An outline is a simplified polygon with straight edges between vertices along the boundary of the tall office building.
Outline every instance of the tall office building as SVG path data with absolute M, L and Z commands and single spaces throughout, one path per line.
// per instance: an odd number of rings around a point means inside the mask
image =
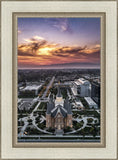
M 98 105 L 99 107 L 100 105 L 100 83 L 93 81 L 91 84 L 91 97 Z
M 91 85 L 89 81 L 84 79 L 85 78 L 81 78 L 73 82 L 73 84 L 74 94 L 75 92 L 77 96 L 78 95 L 81 97 L 90 97 L 91 95 Z

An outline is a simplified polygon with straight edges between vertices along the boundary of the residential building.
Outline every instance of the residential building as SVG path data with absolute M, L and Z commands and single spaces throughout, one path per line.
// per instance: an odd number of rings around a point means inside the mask
M 41 85 L 27 85 L 26 87 L 21 90 L 20 91 L 20 95 L 25 96 L 37 96 L 41 87 L 43 86 Z

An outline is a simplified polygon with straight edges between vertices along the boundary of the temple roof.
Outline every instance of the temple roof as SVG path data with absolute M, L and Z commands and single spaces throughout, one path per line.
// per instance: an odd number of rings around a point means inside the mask
M 65 117 L 67 116 L 67 111 L 60 105 L 56 106 L 58 107 L 54 107 L 56 108 L 51 111 L 51 116 L 53 117 L 57 117 L 55 116 L 59 113 L 61 113 L 62 116 Z
M 55 105 L 52 99 L 50 99 L 49 103 L 47 105 L 47 112 L 45 113 L 50 114 L 51 114 L 51 112 L 55 107 Z
M 47 105 L 47 112 L 45 113 L 50 114 L 51 114 L 52 117 L 56 117 L 57 113 L 61 113 L 62 116 L 65 117 L 68 115 L 66 114 L 72 114 L 70 102 L 69 101 L 67 97 L 66 100 L 65 100 L 63 105 L 58 104 L 58 105 L 55 106 L 55 104 L 52 97 L 51 99 L 50 97 L 49 103 Z M 58 91 L 57 96 L 60 97 L 61 97 L 61 94 L 60 87 L 58 87 Z
M 70 103 L 69 102 L 67 112 L 68 114 L 72 114 L 71 107 Z

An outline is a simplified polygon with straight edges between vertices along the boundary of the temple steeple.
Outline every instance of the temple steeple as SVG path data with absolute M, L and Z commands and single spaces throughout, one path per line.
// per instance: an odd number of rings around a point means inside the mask
M 58 88 L 57 97 L 62 97 L 60 87 L 60 85 L 58 85 Z M 60 83 L 59 82 L 59 84 L 60 84 Z

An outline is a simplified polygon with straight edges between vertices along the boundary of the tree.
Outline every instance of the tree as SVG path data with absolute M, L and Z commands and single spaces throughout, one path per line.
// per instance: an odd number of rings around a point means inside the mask
M 29 124 L 31 121 L 32 123 L 32 119 L 28 119 Z
M 64 130 L 64 132 L 67 132 L 71 131 L 71 127 L 69 126 L 67 126 Z
M 91 119 L 90 117 L 88 120 L 88 123 L 92 123 L 93 121 L 92 117 Z

